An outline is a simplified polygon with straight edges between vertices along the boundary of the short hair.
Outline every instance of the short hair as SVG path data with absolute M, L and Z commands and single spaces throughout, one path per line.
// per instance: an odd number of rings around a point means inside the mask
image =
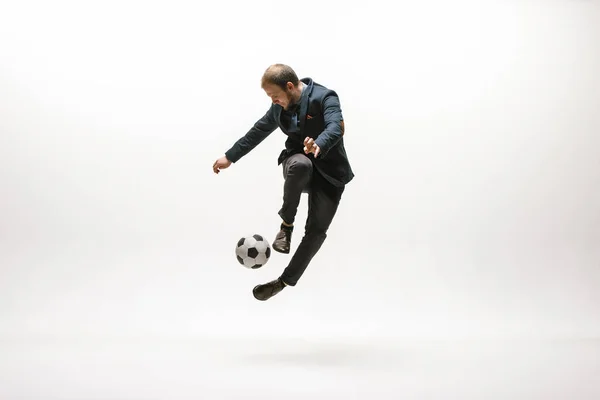
M 264 89 L 265 84 L 272 84 L 276 85 L 285 90 L 287 85 L 287 82 L 291 82 L 294 86 L 298 85 L 299 81 L 298 77 L 294 70 L 289 66 L 284 64 L 276 63 L 278 64 L 273 64 L 268 67 L 262 76 L 261 85 Z

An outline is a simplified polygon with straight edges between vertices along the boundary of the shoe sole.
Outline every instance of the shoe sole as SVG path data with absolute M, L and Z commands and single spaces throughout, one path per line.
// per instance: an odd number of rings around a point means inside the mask
M 274 246 L 273 245 L 273 250 L 279 253 L 285 254 L 289 254 L 290 252 L 290 250 L 285 250 L 278 248 Z

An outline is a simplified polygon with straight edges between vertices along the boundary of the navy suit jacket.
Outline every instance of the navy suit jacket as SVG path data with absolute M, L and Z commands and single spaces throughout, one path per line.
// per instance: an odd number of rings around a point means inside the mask
M 311 153 L 307 154 L 313 163 L 314 168 L 326 179 L 335 186 L 342 187 L 354 178 L 354 173 L 350 165 L 344 144 L 343 136 L 345 129 L 339 98 L 336 92 L 315 82 L 310 78 L 304 78 L 300 80 L 307 85 L 301 98 L 299 106 L 299 132 L 289 132 L 286 126 L 281 122 L 282 106 L 273 103 L 265 114 L 250 129 L 244 136 L 237 140 L 235 144 L 225 153 L 227 159 L 234 163 L 247 154 L 278 128 L 288 136 L 283 150 L 278 159 L 278 165 L 288 156 L 298 153 L 303 153 L 305 136 L 313 138 L 320 149 L 320 154 L 316 157 Z

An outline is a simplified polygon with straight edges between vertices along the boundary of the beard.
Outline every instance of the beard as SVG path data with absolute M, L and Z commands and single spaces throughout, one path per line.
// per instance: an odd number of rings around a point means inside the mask
M 288 101 L 288 106 L 287 104 L 286 110 L 292 110 L 298 107 L 299 105 L 298 99 L 295 99 L 292 92 L 290 91 L 288 92 L 286 92 L 286 97 Z

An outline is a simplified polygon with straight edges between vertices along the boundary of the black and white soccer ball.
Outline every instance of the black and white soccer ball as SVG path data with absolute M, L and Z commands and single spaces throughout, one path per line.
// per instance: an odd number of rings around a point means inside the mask
M 271 247 L 268 241 L 262 236 L 258 234 L 253 234 L 255 235 L 240 238 L 236 247 L 236 256 L 241 265 L 250 269 L 257 269 L 265 265 L 269 260 L 271 253 Z

